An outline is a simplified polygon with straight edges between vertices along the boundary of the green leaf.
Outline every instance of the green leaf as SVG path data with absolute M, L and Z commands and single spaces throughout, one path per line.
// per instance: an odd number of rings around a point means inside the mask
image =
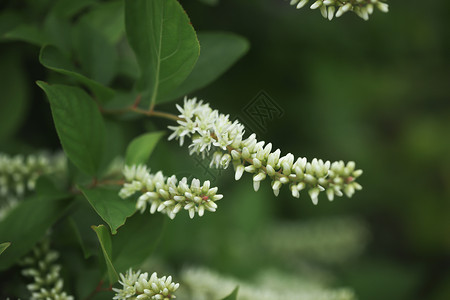
M 114 91 L 111 89 L 101 84 L 100 83 L 81 74 L 79 70 L 75 68 L 72 63 L 57 47 L 53 46 L 45 46 L 40 50 L 39 60 L 41 64 L 45 67 L 54 71 L 71 77 L 75 79 L 79 82 L 83 84 L 92 91 L 97 98 L 102 102 L 104 102 L 114 97 Z
M 41 46 L 49 42 L 49 40 L 43 32 L 36 26 L 26 24 L 22 24 L 4 34 L 4 38 L 11 40 L 15 40 L 27 42 L 34 45 Z
M 3 51 L 0 57 L 0 65 L 2 66 L 0 69 L 0 90 L 2 93 L 2 99 L 0 102 L 0 118 L 1 122 L 0 131 L 0 140 L 6 139 L 14 134 L 21 124 L 26 115 L 29 98 L 29 93 L 26 74 L 20 60 L 20 56 L 15 53 Z
M 179 3 L 175 0 L 125 0 L 125 21 L 128 40 L 136 55 L 141 72 L 140 80 L 138 82 L 138 90 L 142 92 L 144 102 L 149 100 L 153 105 L 158 99 L 168 93 L 186 78 L 192 70 L 199 56 L 199 44 L 194 30 L 187 15 Z
M 163 215 L 158 213 L 153 215 L 146 213 L 142 214 L 136 214 L 127 220 L 126 225 L 121 228 L 116 235 L 112 237 L 114 251 L 113 256 L 113 261 L 117 271 L 124 272 L 131 267 L 139 267 L 153 252 L 160 240 L 162 236 L 167 218 Z
M 237 300 L 238 293 L 239 287 L 237 286 L 233 291 L 231 294 L 221 300 Z
M 132 140 L 127 149 L 126 154 L 126 160 L 125 158 L 126 165 L 143 164 L 147 162 L 152 152 L 159 140 L 164 134 L 164 132 L 154 132 L 141 135 Z
M 0 245 L 0 256 L 11 244 L 11 242 L 6 242 L 1 244 Z
M 41 81 L 36 82 L 45 92 L 50 102 L 53 118 L 58 135 L 65 153 L 75 166 L 88 174 L 93 176 L 98 175 L 101 162 L 104 143 L 104 132 L 105 130 L 103 120 L 97 106 L 90 96 L 80 88 L 61 85 L 50 85 Z
M 111 237 L 108 229 L 103 225 L 96 226 L 95 225 L 91 226 L 97 235 L 105 260 L 107 268 L 110 284 L 113 284 L 117 282 L 119 278 L 117 273 L 111 260 L 112 254 L 112 246 Z
M 115 1 L 99 3 L 88 12 L 81 16 L 80 21 L 90 25 L 93 28 L 95 28 L 101 32 L 109 41 L 111 43 L 115 44 L 122 38 L 125 33 L 125 26 L 124 5 L 123 1 Z
M 89 258 L 92 254 L 90 250 L 85 243 L 79 229 L 77 224 L 73 217 L 69 217 L 67 220 L 69 227 L 72 232 L 72 235 L 75 236 L 76 239 L 80 247 L 81 248 L 85 259 Z
M 74 49 L 82 68 L 87 76 L 95 81 L 105 85 L 109 84 L 115 75 L 116 71 L 118 57 L 115 46 L 104 36 L 100 30 L 85 22 L 80 21 L 74 28 L 74 35 L 73 39 L 74 43 Z
M 214 81 L 231 67 L 239 59 L 249 50 L 249 42 L 244 38 L 236 34 L 224 32 L 208 32 L 206 33 L 199 33 L 198 36 L 200 42 L 201 48 L 200 56 L 192 72 L 182 84 L 168 93 L 166 96 L 160 98 L 158 102 L 167 102 L 184 96 L 209 84 Z
M 71 196 L 57 190 L 49 185 L 48 187 L 40 187 L 40 193 L 22 200 L 17 207 L 8 214 L 0 223 L 0 239 L 10 241 L 11 243 L 10 250 L 4 252 L 0 257 L 0 271 L 7 269 L 13 265 L 25 254 L 43 237 L 50 226 L 54 223 L 72 207 L 67 199 Z M 38 181 L 37 186 L 41 185 L 42 181 Z
M 79 187 L 79 188 L 97 213 L 110 227 L 113 234 L 117 234 L 117 229 L 124 224 L 126 219 L 135 213 L 135 203 L 129 199 L 123 199 L 118 196 L 118 190 L 114 190 L 103 188 L 88 189 Z

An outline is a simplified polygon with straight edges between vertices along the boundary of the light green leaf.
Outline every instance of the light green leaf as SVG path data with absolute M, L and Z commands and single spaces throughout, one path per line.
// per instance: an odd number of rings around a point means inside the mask
M 0 256 L 11 244 L 11 242 L 6 242 L 1 244 L 0 245 Z
M 50 85 L 44 82 L 40 81 L 36 83 L 45 91 L 50 102 L 55 127 L 64 150 L 69 159 L 81 170 L 92 176 L 98 175 L 101 162 L 104 143 L 105 138 L 104 135 L 105 130 L 103 120 L 97 106 L 90 96 L 80 88 L 61 85 Z
M 0 131 L 0 140 L 2 140 L 12 136 L 21 124 L 26 115 L 29 98 L 27 79 L 24 69 L 20 60 L 20 56 L 15 53 L 9 52 L 3 52 L 0 58 L 0 85 L 0 89 L 2 93 L 2 98 L 0 101 L 0 118 L 1 122 Z
M 98 82 L 85 76 L 86 75 L 81 74 L 79 70 L 75 68 L 71 62 L 59 49 L 54 46 L 45 46 L 40 50 L 39 60 L 41 64 L 45 67 L 54 71 L 71 77 L 83 84 L 92 91 L 97 98 L 102 102 L 105 102 L 110 99 L 114 96 L 114 91 L 108 87 L 104 86 Z
M 140 79 L 138 83 L 138 90 L 142 92 L 143 100 L 149 102 L 154 103 L 181 83 L 191 72 L 199 56 L 199 44 L 194 30 L 185 11 L 176 0 L 125 0 L 125 21 L 128 40 L 136 55 L 141 72 Z
M 231 294 L 221 300 L 237 300 L 238 293 L 239 287 L 237 286 L 233 291 Z
M 198 36 L 200 42 L 201 48 L 200 56 L 192 72 L 183 83 L 171 91 L 165 96 L 160 98 L 158 102 L 164 102 L 173 100 L 186 95 L 194 91 L 204 87 L 214 81 L 225 72 L 249 50 L 249 42 L 244 38 L 236 34 L 225 32 L 207 32 L 205 33 L 199 33 Z
M 107 268 L 110 284 L 113 284 L 117 282 L 119 278 L 117 273 L 111 260 L 112 254 L 112 247 L 111 236 L 108 229 L 103 225 L 96 226 L 95 225 L 91 226 L 97 235 L 105 260 Z
M 67 200 L 70 196 L 57 190 L 51 185 L 46 183 L 44 188 L 40 186 L 44 179 L 38 181 L 37 186 L 40 190 L 39 194 L 27 198 L 19 202 L 19 205 L 6 216 L 0 223 L 0 239 L 11 242 L 10 249 L 4 252 L 0 257 L 0 271 L 7 269 L 13 265 L 37 243 L 45 234 L 49 227 L 53 224 L 71 208 L 70 202 Z
M 118 234 L 112 237 L 113 246 L 114 250 L 113 257 L 114 266 L 118 272 L 124 272 L 131 267 L 139 267 L 153 252 L 160 240 L 163 234 L 165 222 L 168 218 L 161 214 L 156 214 L 152 215 L 147 212 L 143 214 L 136 214 L 127 220 L 126 225 L 119 229 Z
M 79 188 L 97 213 L 110 227 L 113 234 L 117 234 L 117 229 L 124 224 L 126 219 L 132 215 L 135 211 L 135 203 L 129 199 L 123 199 L 118 196 L 118 190 L 114 190 L 103 188 L 88 189 L 79 187 Z
M 154 132 L 141 135 L 132 140 L 127 149 L 126 154 L 126 165 L 141 164 L 145 164 L 148 160 L 152 152 L 159 140 L 164 134 L 164 132 Z

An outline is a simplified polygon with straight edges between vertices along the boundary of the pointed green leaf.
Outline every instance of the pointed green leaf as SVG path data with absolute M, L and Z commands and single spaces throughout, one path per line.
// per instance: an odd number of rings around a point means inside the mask
M 214 81 L 225 72 L 249 50 L 249 42 L 244 38 L 236 34 L 225 32 L 207 32 L 205 33 L 199 33 L 198 36 L 200 42 L 201 48 L 200 56 L 192 72 L 183 83 L 171 91 L 165 96 L 160 98 L 157 102 L 167 102 L 184 96 L 194 91 L 204 87 Z
M 126 154 L 126 158 L 125 160 L 127 165 L 140 164 L 145 164 L 148 160 L 153 150 L 161 137 L 163 136 L 164 132 L 154 132 L 141 135 L 132 140 L 127 149 Z
M 139 267 L 153 252 L 160 240 L 164 230 L 165 221 L 169 219 L 160 213 L 152 215 L 147 212 L 140 214 L 136 214 L 127 220 L 126 224 L 118 231 L 117 235 L 112 237 L 113 246 L 114 250 L 113 257 L 114 266 L 118 272 L 124 272 L 131 267 Z
M 111 236 L 108 229 L 103 225 L 96 226 L 94 225 L 91 227 L 97 235 L 105 260 L 107 268 L 110 284 L 113 284 L 117 282 L 119 278 L 117 273 L 113 265 L 111 260 L 112 254 L 112 247 Z
M 104 102 L 114 97 L 114 91 L 107 87 L 94 80 L 87 77 L 80 72 L 64 54 L 64 53 L 54 46 L 49 45 L 43 47 L 40 52 L 39 59 L 40 63 L 45 67 L 54 71 L 71 77 L 75 79 L 82 84 L 89 88 L 100 101 Z
M 34 45 L 41 46 L 49 42 L 49 40 L 43 32 L 36 26 L 26 24 L 22 24 L 4 34 L 3 37 L 10 40 L 15 40 L 27 42 Z
M 187 15 L 179 3 L 175 0 L 125 0 L 125 21 L 128 40 L 136 55 L 141 73 L 137 88 L 142 92 L 144 101 L 154 103 L 181 83 L 191 72 L 199 56 L 199 44 L 194 30 Z
M 221 300 L 237 300 L 238 293 L 239 287 L 237 286 L 233 291 L 231 294 Z
M 11 244 L 10 242 L 6 242 L 1 244 L 0 245 L 0 256 Z
M 86 92 L 79 88 L 62 85 L 50 85 L 44 82 L 40 81 L 36 83 L 45 91 L 50 102 L 55 127 L 64 150 L 70 160 L 81 170 L 92 176 L 98 175 L 101 163 L 105 137 L 104 136 L 105 129 L 102 117 L 96 104 Z
M 103 188 L 88 189 L 79 187 L 79 188 L 97 213 L 110 227 L 113 234 L 117 234 L 117 229 L 124 224 L 126 219 L 132 215 L 135 211 L 135 202 L 129 199 L 123 199 L 118 196 L 118 190 L 114 190 Z
M 40 192 L 33 196 L 28 197 L 19 202 L 18 206 L 9 213 L 0 223 L 0 239 L 11 242 L 10 248 L 0 256 L 0 271 L 7 269 L 14 264 L 36 244 L 45 234 L 49 227 L 53 224 L 71 208 L 70 202 L 68 200 L 70 196 L 55 189 L 55 187 L 46 183 L 45 186 L 41 186 L 44 179 L 40 179 L 37 184 Z

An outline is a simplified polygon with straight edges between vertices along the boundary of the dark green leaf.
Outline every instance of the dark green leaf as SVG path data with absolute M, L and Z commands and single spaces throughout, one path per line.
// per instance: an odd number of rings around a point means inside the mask
M 94 224 L 91 228 L 94 230 L 97 235 L 105 260 L 107 268 L 110 284 L 113 284 L 117 282 L 119 278 L 117 273 L 112 263 L 111 256 L 112 258 L 112 247 L 111 236 L 108 229 L 103 225 L 96 226 Z
M 71 217 L 69 217 L 67 221 L 70 229 L 72 231 L 72 235 L 75 236 L 76 239 L 78 243 L 81 248 L 85 259 L 89 258 L 92 255 L 90 250 L 85 243 L 82 237 L 79 229 L 77 224 L 73 218 Z
M 79 0 L 75 1 L 71 0 L 59 0 L 53 3 L 55 4 L 52 7 L 52 12 L 50 13 L 53 13 L 58 16 L 66 19 L 71 17 L 90 6 L 96 3 L 96 0 Z
M 117 228 L 121 226 L 125 223 L 126 218 L 130 217 L 135 211 L 135 203 L 129 199 L 123 199 L 118 196 L 118 190 L 114 190 L 103 188 L 88 189 L 79 187 L 79 188 L 100 217 L 109 225 L 113 234 L 117 233 Z
M 17 40 L 27 42 L 34 45 L 41 46 L 49 42 L 49 40 L 43 32 L 36 26 L 25 24 L 23 24 L 18 26 L 4 34 L 4 37 L 10 40 Z
M 239 287 L 237 286 L 233 291 L 231 294 L 221 300 L 237 300 L 238 293 Z
M 135 52 L 141 72 L 138 88 L 143 94 L 144 101 L 155 102 L 181 83 L 191 72 L 199 56 L 199 44 L 194 30 L 187 15 L 179 3 L 175 0 L 126 0 L 125 5 L 126 30 L 129 42 Z
M 10 242 L 6 242 L 1 244 L 0 245 L 0 256 L 11 244 Z
M 164 102 L 173 100 L 186 95 L 194 91 L 206 86 L 215 80 L 225 72 L 240 58 L 249 50 L 249 42 L 244 38 L 236 34 L 224 32 L 209 32 L 207 33 L 199 33 L 198 36 L 200 42 L 201 48 L 200 56 L 192 72 L 182 84 L 168 93 L 166 96 L 160 98 L 158 102 Z
M 72 25 L 70 21 L 66 18 L 54 12 L 50 12 L 46 17 L 43 26 L 43 32 L 48 38 L 51 44 L 55 46 L 60 49 L 66 53 L 70 53 L 72 46 Z
M 101 162 L 105 138 L 104 133 L 105 130 L 103 120 L 97 106 L 90 96 L 80 88 L 61 85 L 50 85 L 40 80 L 37 84 L 45 91 L 50 102 L 53 118 L 57 132 L 64 150 L 70 160 L 81 170 L 92 176 L 98 175 Z
M 6 240 L 11 242 L 10 250 L 4 252 L 0 257 L 0 271 L 8 268 L 17 262 L 17 260 L 29 251 L 45 234 L 49 227 L 57 221 L 64 213 L 70 209 L 70 202 L 66 199 L 70 196 L 60 192 L 50 186 L 46 188 L 40 188 L 40 193 L 34 196 L 29 197 L 22 200 L 17 207 L 8 214 L 5 219 L 0 222 L 0 240 Z M 42 183 L 38 182 L 38 186 Z
M 100 30 L 85 22 L 79 22 L 74 29 L 74 49 L 78 59 L 85 74 L 90 78 L 104 85 L 108 85 L 115 75 L 117 60 L 117 53 L 114 45 L 104 36 Z
M 22 64 L 20 60 L 20 56 L 15 53 L 2 51 L 0 58 L 0 89 L 2 93 L 2 99 L 0 102 L 0 118 L 1 122 L 0 131 L 0 140 L 7 138 L 15 133 L 23 120 L 27 111 L 27 105 L 29 98 L 27 79 Z
M 69 59 L 57 48 L 53 46 L 46 46 L 41 49 L 39 59 L 41 64 L 47 68 L 57 72 L 71 77 L 83 84 L 91 90 L 100 101 L 104 102 L 110 99 L 114 96 L 114 91 L 91 79 L 81 74 L 79 70 L 75 68 Z
M 126 225 L 119 229 L 117 235 L 113 236 L 112 239 L 114 249 L 113 258 L 114 265 L 119 272 L 124 272 L 131 267 L 139 267 L 153 252 L 161 238 L 163 232 L 165 221 L 168 218 L 161 214 L 152 215 L 147 212 L 143 214 L 136 214 L 127 220 Z
M 107 38 L 109 42 L 114 44 L 120 40 L 125 33 L 125 28 L 124 5 L 123 1 L 112 1 L 110 2 L 106 2 L 100 3 L 94 7 L 88 12 L 82 16 L 80 22 L 83 22 L 98 30 Z
M 141 135 L 132 140 L 127 149 L 126 153 L 126 157 L 125 161 L 127 165 L 140 164 L 145 164 L 148 160 L 153 150 L 161 137 L 163 136 L 164 132 L 152 132 L 145 134 Z

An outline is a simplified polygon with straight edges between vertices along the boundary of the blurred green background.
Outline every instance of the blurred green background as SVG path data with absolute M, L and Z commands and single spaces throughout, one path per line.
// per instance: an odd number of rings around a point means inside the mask
M 367 224 L 370 237 L 363 254 L 344 263 L 326 266 L 336 274 L 336 284 L 352 287 L 360 299 L 450 299 L 450 18 L 450 3 L 446 1 L 389 1 L 390 12 L 386 14 L 376 11 L 367 22 L 350 13 L 330 22 L 322 18 L 319 12 L 306 9 L 296 10 L 283 0 L 224 0 L 215 5 L 207 5 L 199 1 L 183 0 L 182 4 L 197 31 L 217 30 L 234 32 L 247 38 L 252 46 L 247 55 L 217 81 L 193 95 L 210 102 L 212 107 L 239 119 L 255 130 L 261 140 L 271 142 L 284 153 L 329 160 L 354 160 L 364 173 L 360 180 L 364 188 L 350 199 L 340 198 L 330 203 L 322 195 L 317 206 L 313 206 L 306 194 L 295 200 L 284 190 L 277 199 L 266 182 L 258 193 L 253 192 L 250 176 L 245 176 L 236 184 L 231 170 L 206 174 L 203 167 L 209 164 L 188 156 L 187 148 L 181 148 L 174 142 L 160 142 L 149 164 L 153 170 L 163 169 L 165 174 L 211 178 L 225 196 L 217 212 L 192 221 L 180 216 L 170 224 L 156 253 L 176 269 L 186 264 L 205 265 L 220 272 L 243 278 L 251 277 L 259 270 L 278 263 L 268 258 L 253 237 L 267 231 L 273 224 L 328 219 L 341 216 L 358 218 Z M 0 151 L 13 153 L 58 147 L 58 140 L 52 124 L 50 110 L 43 94 L 33 82 L 37 80 L 65 81 L 40 65 L 38 60 L 39 46 L 4 36 L 16 22 L 43 22 L 48 10 L 58 1 L 14 1 L 1 1 L 0 88 L 2 94 L 0 102 Z M 283 114 L 267 120 L 263 129 L 259 128 L 243 110 L 262 90 L 283 110 Z M 117 151 L 124 149 L 127 141 L 145 130 L 165 127 L 169 122 L 158 120 L 130 121 L 123 129 L 125 138 Z M 113 86 L 127 87 L 130 81 L 124 75 L 112 81 Z M 159 106 L 161 110 L 175 112 L 173 102 Z M 12 12 L 20 12 L 23 20 L 18 21 Z M 49 31 L 58 29 L 48 21 Z M 15 128 L 6 130 L 3 123 Z

